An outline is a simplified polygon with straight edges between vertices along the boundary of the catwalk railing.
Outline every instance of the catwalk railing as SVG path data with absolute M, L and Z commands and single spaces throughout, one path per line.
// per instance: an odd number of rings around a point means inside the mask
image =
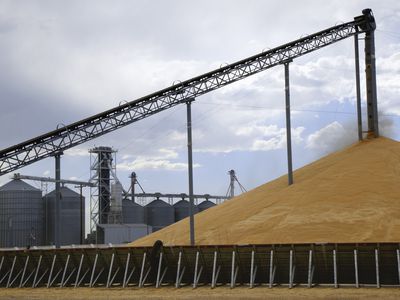
M 213 246 L 186 246 L 162 247 L 160 243 L 153 247 L 97 246 L 32 249 L 0 249 L 0 286 L 8 288 L 22 287 L 121 287 L 125 288 L 134 287 L 144 288 L 148 286 L 159 288 L 166 286 L 190 286 L 194 287 L 207 286 L 214 288 L 221 286 L 229 286 L 233 288 L 237 286 L 262 287 L 286 286 L 290 288 L 301 285 L 312 287 L 320 285 L 328 285 L 333 287 L 348 286 L 360 287 L 369 286 L 379 287 L 388 286 L 400 286 L 400 243 L 330 244 L 299 244 L 293 245 L 281 244 L 273 245 Z
M 0 151 L 0 176 L 17 169 L 47 157 L 56 155 L 65 150 L 162 111 L 247 77 L 281 64 L 349 37 L 365 32 L 368 38 L 375 29 L 375 21 L 371 11 L 367 8 L 361 16 L 355 17 L 354 21 L 341 24 L 258 54 L 240 61 L 224 66 L 218 69 L 179 83 L 172 86 L 136 100 L 122 104 L 114 108 L 72 124 L 68 125 Z M 375 85 L 367 82 L 370 87 L 366 89 L 373 92 L 367 94 L 374 99 L 368 107 L 375 108 L 376 100 Z M 373 74 L 367 78 L 375 78 L 374 53 L 371 49 L 372 62 L 367 61 L 371 67 L 367 70 Z M 365 39 L 370 43 L 368 47 L 372 48 L 374 39 Z M 368 112 L 371 117 L 375 114 Z

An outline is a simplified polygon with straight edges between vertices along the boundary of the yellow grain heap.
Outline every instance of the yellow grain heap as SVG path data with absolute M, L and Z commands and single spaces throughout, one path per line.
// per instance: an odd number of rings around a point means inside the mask
M 400 142 L 381 137 L 376 139 L 367 140 L 325 157 L 294 172 L 295 183 L 291 186 L 287 186 L 287 177 L 283 176 L 224 203 L 196 215 L 195 220 L 196 244 L 202 245 L 225 244 L 249 244 L 343 242 L 400 242 Z M 136 246 L 149 246 L 159 239 L 166 245 L 189 245 L 188 218 L 187 218 L 130 244 Z

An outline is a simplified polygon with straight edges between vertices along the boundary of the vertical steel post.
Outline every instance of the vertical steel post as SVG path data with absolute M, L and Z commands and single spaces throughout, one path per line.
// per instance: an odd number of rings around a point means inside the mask
M 78 269 L 76 278 L 74 287 L 76 288 L 78 286 L 79 278 L 80 274 L 83 261 L 84 257 L 84 254 L 82 254 L 81 257 Z
M 146 252 L 143 253 L 143 258 L 142 263 L 141 270 L 140 274 L 138 287 L 140 288 L 143 287 L 143 283 L 144 279 L 143 278 L 144 274 L 144 270 L 146 261 Z
M 286 119 L 286 126 L 287 148 L 288 170 L 288 183 L 289 185 L 293 184 L 292 163 L 292 155 L 291 134 L 291 129 L 290 108 L 290 95 L 289 74 L 289 63 L 292 61 L 287 61 L 284 63 L 285 75 L 285 97 Z
M 106 287 L 109 288 L 110 286 L 110 282 L 113 266 L 114 261 L 115 253 L 112 253 L 111 261 L 110 264 L 109 271 L 107 279 Z
M 375 41 L 374 34 L 376 27 L 375 19 L 370 9 L 364 9 L 363 13 L 368 22 L 365 26 L 365 66 L 366 78 L 367 100 L 368 124 L 368 131 L 374 135 L 374 137 L 379 137 L 378 119 L 377 96 L 376 74 L 375 53 Z
M 65 276 L 67 272 L 69 262 L 70 258 L 70 254 L 68 254 L 64 269 L 61 281 L 60 287 L 61 289 L 64 285 L 64 282 Z
M 131 198 L 132 202 L 135 202 L 135 186 L 137 182 L 137 176 L 135 172 L 132 172 L 130 177 L 131 179 Z
M 93 282 L 96 266 L 98 257 L 98 253 L 96 253 L 94 262 L 91 275 L 89 287 L 92 287 L 93 286 Z
M 358 138 L 360 142 L 363 139 L 362 134 L 362 122 L 361 101 L 360 80 L 359 59 L 359 48 L 358 35 L 357 33 L 354 37 L 355 55 L 355 65 L 356 85 L 356 101 L 357 113 L 358 133 Z
M 198 269 L 199 255 L 199 251 L 197 251 L 196 254 L 195 266 L 194 273 L 193 288 L 196 288 L 197 287 L 198 277 Z
M 292 282 L 293 276 L 293 251 L 291 248 L 290 252 L 289 263 L 289 288 L 291 289 L 293 286 L 293 280 Z
M 274 265 L 273 267 L 274 259 L 274 250 L 271 249 L 270 254 L 270 260 L 269 277 L 269 288 L 272 288 L 274 283 Z
M 193 185 L 193 170 L 192 147 L 192 132 L 191 109 L 191 103 L 195 99 L 186 99 L 187 109 L 187 136 L 188 142 L 187 140 L 188 154 L 188 169 L 189 191 L 189 203 L 190 201 L 189 210 L 190 235 L 190 245 L 194 246 L 195 242 L 194 221 L 194 208 Z
M 235 270 L 235 251 L 232 252 L 232 256 L 231 273 L 231 280 L 230 287 L 231 289 L 234 288 L 235 284 L 234 280 Z
M 180 250 L 179 255 L 177 268 L 176 279 L 175 287 L 178 288 L 180 287 L 180 282 L 179 282 L 181 267 L 181 261 L 182 253 Z
M 56 248 L 60 248 L 60 226 L 61 228 L 60 211 L 61 192 L 60 185 L 61 176 L 60 167 L 60 160 L 62 152 L 61 154 L 60 152 L 55 155 L 55 177 L 56 181 L 55 186 L 55 191 L 56 195 L 55 200 L 55 231 L 54 230 L 55 235 L 54 240 Z
M 54 268 L 54 267 L 56 260 L 56 256 L 58 255 L 54 254 L 51 267 L 48 280 L 47 284 L 47 288 L 49 288 L 51 285 L 52 281 L 51 281 Z
M 396 250 L 397 262 L 398 273 L 399 285 L 400 283 L 400 250 L 398 249 Z
M 163 252 L 160 252 L 159 262 L 158 267 L 156 281 L 156 288 L 159 288 L 160 284 L 160 282 L 161 268 L 162 264 Z
M 36 282 L 40 267 L 42 259 L 42 255 L 40 255 L 38 262 L 38 264 L 35 271 L 35 274 L 32 286 L 32 288 L 35 288 L 36 286 Z
M 375 258 L 376 274 L 376 287 L 379 288 L 380 288 L 380 284 L 379 267 L 379 250 L 377 249 L 375 249 Z
M 235 194 L 234 190 L 235 176 L 235 172 L 234 170 L 230 170 L 229 172 L 230 178 L 230 196 L 228 197 L 233 198 Z
M 212 281 L 211 288 L 215 288 L 216 284 L 216 278 L 217 262 L 217 251 L 214 251 L 213 267 L 212 274 Z
M 11 281 L 12 275 L 15 265 L 17 257 L 18 256 L 14 256 L 13 263 L 12 261 L 12 266 L 10 271 L 9 276 L 7 283 L 6 288 L 9 288 L 10 287 L 10 283 Z
M 28 266 L 30 256 L 28 255 L 26 258 L 26 259 L 22 275 L 21 277 L 19 286 L 20 288 L 23 287 L 25 274 L 27 268 L 27 264 Z
M 337 262 L 336 251 L 334 248 L 333 253 L 333 259 L 334 275 L 334 287 L 337 288 L 338 288 L 337 273 Z
M 254 271 L 254 256 L 255 254 L 254 249 L 251 253 L 251 259 L 250 276 L 250 288 L 253 288 L 254 286 L 254 277 L 253 279 Z
M 313 260 L 312 256 L 313 254 L 313 250 L 311 249 L 309 250 L 309 254 L 308 271 L 308 288 L 311 288 L 312 286 L 312 274 L 313 276 L 312 268 L 312 264 Z
M 80 187 L 80 230 L 81 236 L 80 240 L 81 244 L 84 244 L 85 232 L 85 219 L 84 215 L 85 205 L 83 198 L 83 185 L 78 186 Z
M 356 288 L 359 288 L 359 284 L 358 267 L 358 250 L 356 249 L 354 249 L 354 260 L 355 270 L 355 274 Z
M 130 252 L 128 252 L 127 257 L 125 270 L 124 274 L 123 283 L 123 288 L 125 288 L 127 284 L 127 280 L 126 280 L 128 272 L 130 257 L 131 253 L 130 255 Z

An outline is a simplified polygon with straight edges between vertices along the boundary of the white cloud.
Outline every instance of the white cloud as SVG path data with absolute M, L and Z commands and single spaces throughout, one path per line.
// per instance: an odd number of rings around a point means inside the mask
M 315 150 L 319 152 L 326 153 L 335 151 L 340 149 L 356 141 L 357 135 L 353 126 L 348 126 L 351 128 L 346 128 L 340 123 L 335 121 L 308 136 L 306 144 L 306 148 Z
M 65 155 L 70 156 L 79 156 L 83 157 L 91 155 L 90 154 L 88 150 L 88 149 L 73 147 L 75 148 L 71 148 L 65 151 L 64 152 Z
M 50 170 L 47 170 L 43 172 L 43 176 L 47 176 L 46 177 L 50 176 L 51 173 Z
M 187 163 L 173 162 L 168 160 L 160 159 L 147 159 L 141 158 L 143 159 L 136 159 L 131 162 L 124 162 L 117 164 L 117 169 L 129 171 L 146 170 L 158 170 L 179 171 L 183 171 L 188 169 Z M 192 167 L 197 168 L 202 165 L 195 163 Z
M 286 130 L 285 128 L 281 128 L 276 132 L 276 136 L 269 139 L 261 140 L 256 140 L 253 142 L 252 149 L 250 150 L 257 151 L 263 151 L 283 149 L 286 145 Z M 298 144 L 303 141 L 303 139 L 301 135 L 305 129 L 304 127 L 296 127 L 298 128 L 293 128 L 291 129 L 291 133 L 292 143 Z
M 178 162 L 174 161 L 179 158 L 179 153 L 172 149 L 162 148 L 155 152 L 148 155 L 143 155 L 137 156 L 134 160 L 125 159 L 120 163 L 117 164 L 117 169 L 122 170 L 130 171 L 145 170 L 163 170 L 176 171 L 187 170 L 187 163 Z M 192 164 L 196 168 L 201 166 L 200 164 Z

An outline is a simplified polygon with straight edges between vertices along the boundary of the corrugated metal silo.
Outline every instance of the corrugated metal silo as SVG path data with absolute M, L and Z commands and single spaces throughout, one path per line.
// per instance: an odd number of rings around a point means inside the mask
M 180 200 L 173 205 L 174 209 L 175 217 L 175 222 L 179 221 L 189 216 L 189 208 L 190 204 L 189 201 L 184 200 Z M 195 215 L 198 211 L 198 210 L 197 206 L 194 206 L 194 213 Z
M 61 221 L 60 226 L 60 244 L 62 245 L 81 244 L 81 199 L 79 194 L 67 187 L 61 187 L 60 214 Z M 44 196 L 46 207 L 47 216 L 46 233 L 47 244 L 54 244 L 55 216 L 55 200 L 56 196 L 55 191 L 53 191 Z M 85 215 L 84 210 L 82 215 Z
M 198 211 L 200 212 L 205 210 L 214 206 L 216 206 L 216 204 L 208 200 L 202 202 L 196 207 L 198 207 Z
M 122 202 L 122 209 L 123 223 L 128 224 L 144 224 L 145 222 L 145 208 L 140 205 L 130 200 L 124 199 Z
M 21 180 L 15 179 L 0 187 L 0 247 L 15 247 L 38 246 L 44 244 L 44 208 L 41 190 L 37 189 Z
M 145 214 L 146 218 L 145 220 L 148 225 L 152 226 L 154 232 L 167 226 L 174 223 L 174 208 L 170 205 L 162 200 L 156 199 L 145 206 Z

